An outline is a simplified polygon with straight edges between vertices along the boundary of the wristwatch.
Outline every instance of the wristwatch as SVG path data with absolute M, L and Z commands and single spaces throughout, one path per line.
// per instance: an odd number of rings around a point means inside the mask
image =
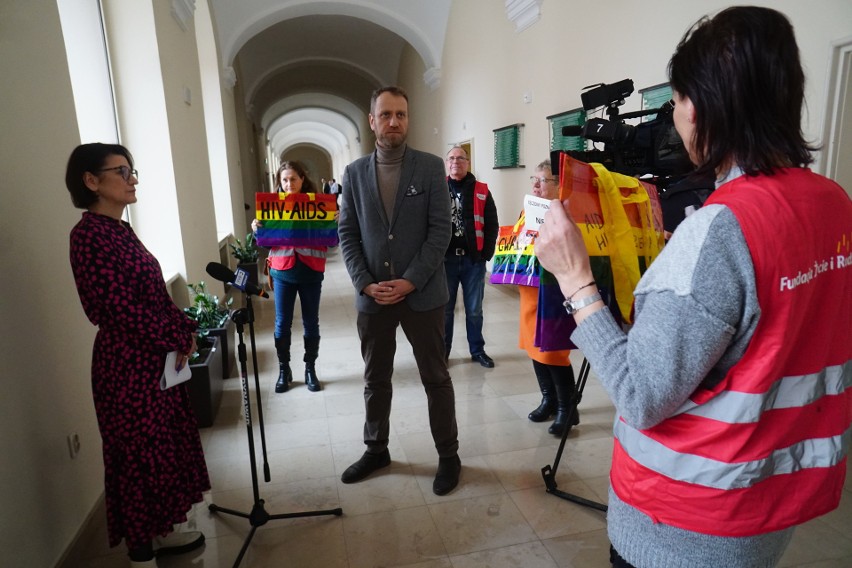
M 569 298 L 564 301 L 563 305 L 569 315 L 574 315 L 581 309 L 590 305 L 602 299 L 601 294 L 597 291 L 596 293 L 578 300 L 573 300 Z

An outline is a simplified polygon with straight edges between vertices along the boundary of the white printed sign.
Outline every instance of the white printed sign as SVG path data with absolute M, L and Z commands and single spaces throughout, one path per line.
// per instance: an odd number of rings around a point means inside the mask
M 537 231 L 543 221 L 545 213 L 550 209 L 551 200 L 530 195 L 525 195 L 524 200 L 525 224 L 526 231 Z

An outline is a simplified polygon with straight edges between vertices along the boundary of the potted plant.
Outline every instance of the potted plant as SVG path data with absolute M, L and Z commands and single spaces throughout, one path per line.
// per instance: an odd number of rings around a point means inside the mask
M 206 284 L 202 281 L 197 284 L 188 284 L 192 305 L 184 310 L 187 315 L 198 323 L 199 338 L 207 335 L 218 336 L 220 340 L 220 350 L 222 354 L 223 378 L 231 377 L 235 368 L 234 346 L 231 340 L 234 335 L 235 326 L 230 317 L 230 308 L 233 302 L 232 297 L 220 303 L 218 296 L 209 293 L 206 289 Z
M 191 378 L 187 383 L 190 402 L 199 427 L 209 427 L 213 425 L 221 401 L 222 391 L 222 379 L 223 373 L 222 358 L 216 354 L 220 349 L 220 338 L 209 334 L 205 331 L 196 338 L 197 350 L 190 358 L 189 362 L 192 374 Z
M 204 427 L 212 425 L 221 400 L 223 379 L 229 375 L 234 360 L 232 341 L 234 325 L 230 318 L 230 306 L 232 302 L 230 298 L 224 302 L 220 302 L 218 297 L 208 292 L 203 281 L 196 284 L 188 284 L 192 303 L 184 312 L 198 323 L 197 350 L 190 358 L 192 377 L 189 382 L 189 390 L 190 398 L 199 426 Z
M 259 251 L 254 233 L 251 232 L 246 235 L 244 243 L 237 237 L 234 243 L 229 244 L 233 257 L 237 259 L 238 263 L 238 267 L 247 271 L 249 275 L 249 281 L 256 286 L 258 285 L 258 265 Z

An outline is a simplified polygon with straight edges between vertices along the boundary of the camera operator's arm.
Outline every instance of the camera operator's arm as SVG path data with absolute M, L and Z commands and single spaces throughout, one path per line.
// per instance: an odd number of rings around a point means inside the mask
M 698 388 L 710 388 L 720 380 L 745 350 L 760 316 L 750 256 L 738 224 L 728 208 L 712 206 L 700 210 L 683 222 L 671 241 L 641 279 L 635 291 L 635 322 L 628 334 L 624 333 L 600 301 L 580 311 L 574 316 L 579 325 L 570 338 L 581 349 L 599 377 L 621 416 L 634 428 L 648 428 L 677 413 Z M 581 286 L 591 280 L 580 232 L 556 202 L 547 215 L 535 247 L 544 267 L 554 273 L 564 293 L 571 294 L 570 286 Z M 740 320 L 750 323 L 737 330 Z

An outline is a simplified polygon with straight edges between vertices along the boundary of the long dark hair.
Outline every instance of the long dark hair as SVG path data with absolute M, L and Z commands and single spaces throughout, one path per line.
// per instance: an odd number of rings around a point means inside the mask
M 737 165 L 748 175 L 771 174 L 778 167 L 805 166 L 813 161 L 812 152 L 818 148 L 805 141 L 801 126 L 805 79 L 792 25 L 783 13 L 763 7 L 732 7 L 722 11 L 712 18 L 701 18 L 682 38 L 668 65 L 670 83 L 674 90 L 690 99 L 695 108 L 695 129 L 694 150 L 698 160 L 696 174 L 713 174 L 721 167 Z
M 280 180 L 280 176 L 284 170 L 290 169 L 296 172 L 299 177 L 303 179 L 301 191 L 303 193 L 317 193 L 316 189 L 313 183 L 307 175 L 307 171 L 304 165 L 298 161 L 284 161 L 279 167 L 276 173 L 275 179 L 276 187 L 276 191 L 281 191 Z

